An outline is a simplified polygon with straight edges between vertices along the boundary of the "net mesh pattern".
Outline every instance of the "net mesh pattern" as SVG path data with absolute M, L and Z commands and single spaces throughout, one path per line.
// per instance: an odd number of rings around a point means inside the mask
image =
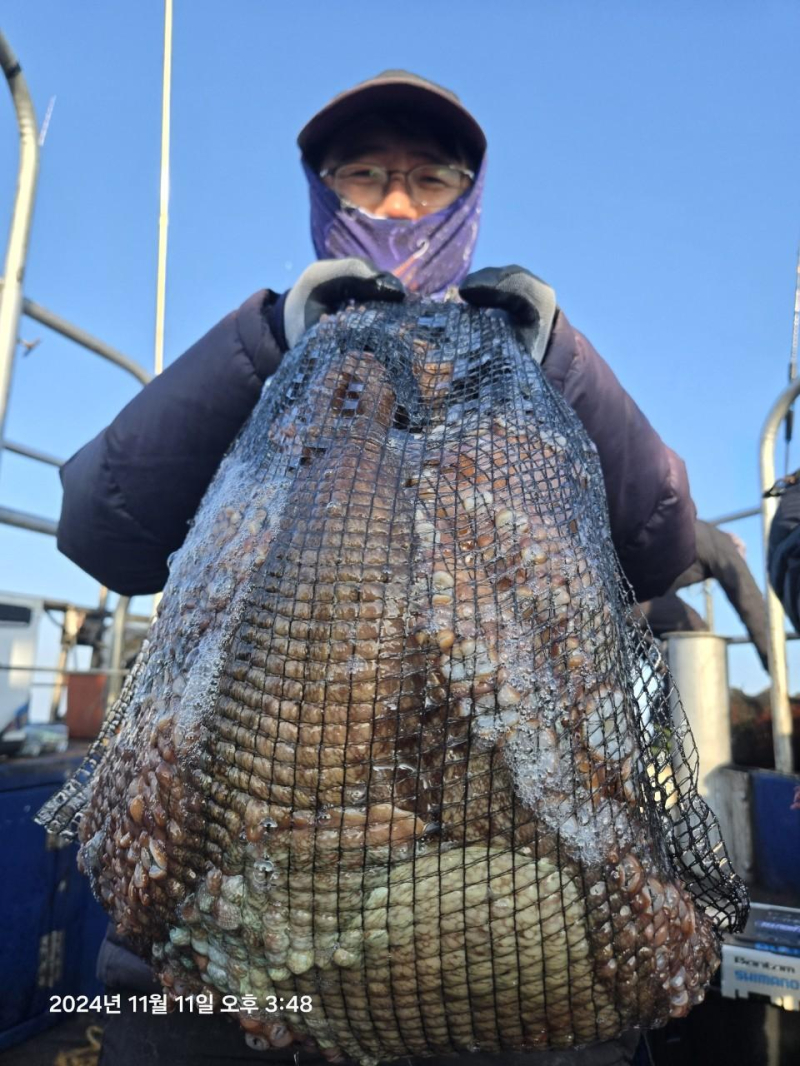
M 238 1013 L 256 1045 L 320 1047 L 329 1059 L 379 1060 L 471 1049 L 512 1050 L 570 1046 L 607 1039 L 635 1026 L 658 1026 L 699 1002 L 719 961 L 719 932 L 742 925 L 747 893 L 732 870 L 715 819 L 697 792 L 697 755 L 665 665 L 649 633 L 633 623 L 632 600 L 611 541 L 599 460 L 578 419 L 518 344 L 502 316 L 461 305 L 423 302 L 353 308 L 321 323 L 287 357 L 222 464 L 172 565 L 156 622 L 113 712 L 77 775 L 37 816 L 52 831 L 81 836 L 81 862 L 98 896 L 174 997 L 206 992 Z

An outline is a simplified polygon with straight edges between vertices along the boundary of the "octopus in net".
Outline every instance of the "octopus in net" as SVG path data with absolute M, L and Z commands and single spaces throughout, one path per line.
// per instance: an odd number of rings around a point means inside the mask
M 376 1061 L 470 1049 L 493 1051 L 567 1047 L 611 1038 L 635 1026 L 659 1026 L 699 1002 L 720 960 L 715 917 L 682 880 L 679 857 L 695 838 L 710 841 L 696 856 L 708 889 L 733 878 L 674 744 L 658 733 L 652 682 L 640 680 L 605 514 L 598 461 L 576 418 L 552 392 L 502 320 L 472 308 L 421 304 L 350 310 L 322 323 L 287 358 L 224 461 L 176 558 L 151 633 L 81 779 L 44 809 L 51 829 L 79 818 L 80 861 L 121 934 L 137 947 L 172 998 L 203 993 L 237 1015 L 253 1046 L 319 1048 L 330 1060 Z

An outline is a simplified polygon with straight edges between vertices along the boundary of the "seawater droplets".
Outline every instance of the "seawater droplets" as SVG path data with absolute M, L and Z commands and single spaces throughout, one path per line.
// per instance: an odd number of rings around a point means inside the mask
M 631 825 L 620 804 L 611 798 L 599 801 L 573 772 L 574 760 L 569 735 L 539 722 L 525 722 L 507 739 L 507 757 L 521 801 L 552 833 L 557 834 L 570 850 L 589 865 L 600 862 L 609 849 L 630 840 Z

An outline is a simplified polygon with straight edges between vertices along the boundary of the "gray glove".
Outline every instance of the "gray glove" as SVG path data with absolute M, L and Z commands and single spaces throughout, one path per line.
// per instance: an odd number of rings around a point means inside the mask
M 403 284 L 392 274 L 378 271 L 369 261 L 353 257 L 333 260 L 321 260 L 306 268 L 286 298 L 284 306 L 284 332 L 289 349 L 294 347 L 306 331 L 326 313 L 331 313 L 349 301 L 385 300 L 395 302 L 403 300 L 406 294 Z
M 496 308 L 506 312 L 521 342 L 536 362 L 541 364 L 548 344 L 557 308 L 554 290 L 540 279 L 520 266 L 511 265 L 500 268 L 485 268 L 467 276 L 460 286 L 459 292 L 463 299 L 474 306 Z

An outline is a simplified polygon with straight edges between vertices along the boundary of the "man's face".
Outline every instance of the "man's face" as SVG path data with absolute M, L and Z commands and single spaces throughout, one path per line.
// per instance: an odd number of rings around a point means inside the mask
M 459 162 L 451 158 L 436 141 L 423 135 L 418 137 L 401 134 L 383 122 L 365 120 L 350 126 L 340 139 L 332 141 L 326 152 L 321 169 L 324 181 L 343 199 L 376 217 L 415 220 L 448 206 L 469 186 L 471 180 L 464 172 Z

